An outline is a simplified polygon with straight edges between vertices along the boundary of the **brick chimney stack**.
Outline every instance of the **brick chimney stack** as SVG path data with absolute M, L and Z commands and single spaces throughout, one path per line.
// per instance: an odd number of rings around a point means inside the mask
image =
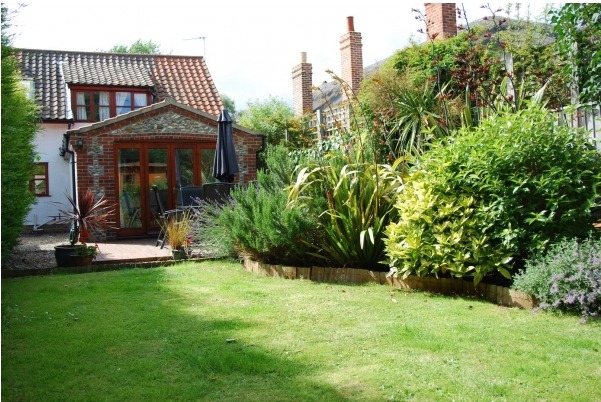
M 354 21 L 352 16 L 348 16 L 347 19 L 348 32 L 340 38 L 341 60 L 341 66 L 342 68 L 341 77 L 349 86 L 355 92 L 359 89 L 363 76 L 362 43 L 361 33 L 354 31 Z
M 305 60 L 307 60 L 307 56 L 306 52 L 301 52 L 301 63 L 292 68 L 293 88 L 293 103 L 295 116 L 300 116 L 306 113 L 313 113 L 312 80 L 312 65 Z
M 425 10 L 427 25 L 428 35 L 432 36 L 437 34 L 436 39 L 446 39 L 457 35 L 456 4 L 454 3 L 425 3 Z

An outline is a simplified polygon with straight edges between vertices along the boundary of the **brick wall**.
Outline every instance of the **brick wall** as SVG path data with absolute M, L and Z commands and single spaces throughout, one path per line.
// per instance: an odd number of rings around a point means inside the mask
M 217 135 L 217 122 L 175 105 L 167 105 L 130 118 L 117 121 L 111 124 L 103 125 L 96 129 L 85 131 L 76 130 L 71 136 L 70 143 L 75 144 L 78 138 L 84 139 L 84 147 L 77 152 L 77 166 L 78 192 L 80 196 L 90 187 L 97 196 L 103 195 L 111 203 L 117 203 L 118 199 L 114 154 L 114 142 L 202 142 L 215 143 Z M 240 173 L 235 176 L 235 183 L 247 183 L 257 179 L 257 153 L 262 145 L 262 137 L 233 127 L 234 140 Z

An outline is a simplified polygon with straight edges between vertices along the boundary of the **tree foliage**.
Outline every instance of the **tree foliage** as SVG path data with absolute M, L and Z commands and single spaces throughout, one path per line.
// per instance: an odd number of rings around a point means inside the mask
M 572 79 L 572 84 L 579 89 L 581 102 L 597 101 L 601 100 L 601 41 L 601 3 L 565 3 L 560 9 L 552 11 L 552 20 L 557 37 L 557 46 L 562 56 L 566 59 L 565 70 Z
M 271 145 L 285 144 L 291 148 L 297 148 L 307 142 L 303 128 L 305 125 L 301 124 L 301 118 L 295 117 L 292 108 L 281 99 L 270 95 L 267 99 L 263 100 L 257 99 L 248 103 L 248 108 L 239 112 L 238 117 L 238 123 L 241 125 L 264 134 L 267 136 L 267 143 Z
M 458 17 L 466 19 L 466 24 L 457 36 L 442 40 L 428 34 L 425 43 L 415 42 L 395 54 L 377 71 L 363 81 L 360 93 L 360 102 L 374 122 L 374 134 L 382 142 L 390 159 L 406 155 L 419 156 L 434 139 L 445 137 L 463 125 L 477 126 L 481 120 L 504 109 L 518 110 L 523 107 L 525 100 L 542 96 L 549 106 L 560 106 L 568 99 L 564 76 L 553 56 L 554 47 L 549 45 L 552 36 L 550 25 L 529 20 L 500 18 L 497 10 L 488 9 L 490 15 L 474 24 L 467 24 L 467 18 L 461 11 Z M 418 10 L 414 10 L 427 27 L 430 21 Z
M 237 121 L 237 116 L 236 107 L 234 99 L 225 94 L 221 93 L 223 94 L 220 94 L 224 108 L 228 111 L 231 117 L 234 121 Z
M 108 52 L 115 53 L 120 53 L 143 54 L 161 54 L 160 45 L 155 43 L 151 40 L 145 42 L 138 38 L 135 42 L 128 46 L 128 45 L 119 44 L 114 46 L 108 50 Z
M 1 251 L 3 256 L 10 255 L 23 229 L 23 221 L 35 198 L 29 190 L 29 181 L 33 174 L 33 163 L 35 159 L 35 151 L 33 142 L 37 129 L 38 119 L 38 110 L 33 100 L 28 99 L 22 87 L 18 64 L 14 49 L 11 45 L 11 37 L 7 35 L 7 30 L 10 26 L 10 11 L 3 5 L 1 11 L 2 15 L 1 64 L 2 73 L 1 80 L 1 166 L 2 170 L 1 187 L 2 194 L 1 207 L 1 235 L 2 241 Z

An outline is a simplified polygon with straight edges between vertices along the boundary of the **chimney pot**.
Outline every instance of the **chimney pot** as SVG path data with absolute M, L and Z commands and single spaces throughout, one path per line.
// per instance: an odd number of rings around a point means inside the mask
M 354 32 L 354 20 L 353 16 L 348 16 L 347 18 L 347 22 L 348 32 Z
M 307 52 L 301 52 L 301 63 L 306 63 L 307 61 Z

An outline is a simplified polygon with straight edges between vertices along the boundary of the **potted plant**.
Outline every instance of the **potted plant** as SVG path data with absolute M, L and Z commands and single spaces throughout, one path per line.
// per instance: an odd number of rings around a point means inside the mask
M 187 212 L 183 212 L 166 220 L 164 229 L 165 233 L 166 242 L 172 250 L 172 255 L 175 260 L 187 259 L 191 251 L 192 224 L 190 216 Z
M 102 197 L 97 200 L 91 189 L 88 189 L 78 201 L 74 200 L 72 196 L 66 195 L 70 205 L 70 209 L 62 209 L 59 211 L 64 217 L 59 218 L 58 222 L 70 224 L 69 244 L 55 246 L 55 258 L 59 267 L 64 267 L 88 265 L 96 258 L 98 251 L 98 244 L 88 245 L 89 240 L 96 242 L 94 236 L 101 234 L 110 226 L 110 219 L 113 214 L 113 208 L 108 205 L 108 201 Z

